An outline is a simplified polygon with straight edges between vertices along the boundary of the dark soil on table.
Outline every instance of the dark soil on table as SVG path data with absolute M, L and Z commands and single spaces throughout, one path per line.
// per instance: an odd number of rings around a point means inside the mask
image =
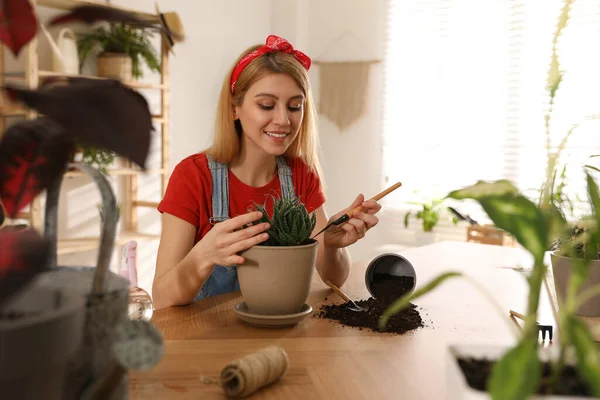
M 487 384 L 494 362 L 487 359 L 467 358 L 458 358 L 459 365 L 462 370 L 469 385 L 474 389 L 482 391 L 487 391 Z M 587 396 L 591 397 L 591 392 L 588 387 L 579 377 L 577 370 L 571 367 L 566 367 L 563 371 L 556 386 L 556 391 L 550 393 L 556 395 Z M 548 394 L 548 386 L 547 379 L 551 376 L 550 364 L 542 364 L 542 379 L 536 391 L 537 394 Z
M 372 290 L 375 297 L 371 297 L 366 300 L 355 301 L 356 304 L 362 307 L 368 307 L 368 312 L 360 312 L 354 311 L 348 308 L 348 303 L 323 305 L 314 316 L 321 318 L 329 319 L 340 324 L 361 329 L 369 329 L 379 333 L 379 319 L 389 305 L 411 289 L 414 285 L 414 279 L 411 277 L 395 277 L 387 275 L 386 279 L 381 279 L 382 277 L 376 277 L 372 285 Z M 390 333 L 402 334 L 424 326 L 424 322 L 421 317 L 416 305 L 412 304 L 410 306 L 390 318 L 384 331 Z

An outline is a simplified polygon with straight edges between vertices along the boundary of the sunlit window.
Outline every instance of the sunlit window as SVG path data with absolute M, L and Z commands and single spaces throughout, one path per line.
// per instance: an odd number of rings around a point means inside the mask
M 545 115 L 549 106 L 549 95 L 546 86 L 552 48 L 552 40 L 563 2 L 559 0 L 438 0 L 389 0 L 388 42 L 386 60 L 384 109 L 383 170 L 390 182 L 403 181 L 404 187 L 383 201 L 389 209 L 404 210 L 413 207 L 405 203 L 415 200 L 420 201 L 443 196 L 450 191 L 482 180 L 509 179 L 533 196 L 543 182 L 546 156 Z M 596 0 L 574 0 L 568 24 L 559 40 L 557 48 L 564 77 L 556 96 L 549 127 L 552 146 L 556 146 L 571 127 L 578 123 L 562 159 L 566 164 L 567 192 L 572 199 L 586 196 L 583 166 L 588 163 L 600 167 L 600 158 L 588 158 L 594 154 L 600 154 L 600 122 L 587 117 L 600 115 L 600 2 Z M 476 214 L 481 211 L 464 204 L 463 209 Z

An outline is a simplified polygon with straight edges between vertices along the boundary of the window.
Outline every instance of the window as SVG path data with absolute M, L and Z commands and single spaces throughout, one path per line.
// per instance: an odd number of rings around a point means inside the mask
M 397 241 L 409 240 L 407 235 L 422 227 L 414 220 L 406 231 L 402 222 L 403 212 L 414 207 L 406 203 L 445 196 L 449 191 L 483 180 L 510 179 L 523 191 L 539 188 L 543 182 L 546 156 L 545 119 L 549 98 L 546 85 L 552 50 L 552 40 L 562 6 L 562 0 L 390 0 L 388 6 L 388 40 L 386 54 L 384 108 L 383 171 L 389 182 L 402 181 L 404 187 L 382 201 Z M 568 23 L 559 40 L 557 50 L 564 76 L 556 96 L 550 124 L 551 142 L 554 147 L 574 124 L 581 123 L 572 135 L 562 159 L 567 165 L 568 195 L 586 197 L 583 165 L 595 162 L 600 168 L 600 159 L 588 159 L 591 154 L 600 154 L 600 121 L 585 118 L 600 113 L 600 3 L 596 0 L 574 0 Z M 444 219 L 437 228 L 442 238 L 465 240 L 465 225 L 455 227 Z M 461 209 L 485 222 L 485 214 L 472 204 L 460 203 Z

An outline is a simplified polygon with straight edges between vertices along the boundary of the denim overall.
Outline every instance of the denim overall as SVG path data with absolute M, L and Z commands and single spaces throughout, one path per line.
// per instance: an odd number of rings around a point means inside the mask
M 215 162 L 209 155 L 208 162 L 211 173 L 213 185 L 212 196 L 212 216 L 209 220 L 212 225 L 229 219 L 229 197 L 228 174 L 228 165 Z M 194 300 L 198 300 L 212 296 L 240 290 L 236 266 L 226 266 L 216 265 L 197 295 Z M 292 172 L 290 168 L 283 157 L 279 156 L 276 159 L 278 167 L 278 173 L 283 197 L 295 197 L 295 192 L 292 177 Z

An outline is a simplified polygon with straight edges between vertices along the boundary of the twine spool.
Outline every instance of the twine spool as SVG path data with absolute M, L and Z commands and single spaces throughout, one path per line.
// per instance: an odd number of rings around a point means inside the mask
M 229 363 L 222 370 L 220 376 L 220 383 L 204 377 L 201 379 L 205 383 L 212 383 L 219 384 L 229 397 L 240 398 L 248 396 L 261 388 L 274 382 L 286 373 L 289 361 L 288 356 L 284 349 L 275 346 L 271 346 Z

